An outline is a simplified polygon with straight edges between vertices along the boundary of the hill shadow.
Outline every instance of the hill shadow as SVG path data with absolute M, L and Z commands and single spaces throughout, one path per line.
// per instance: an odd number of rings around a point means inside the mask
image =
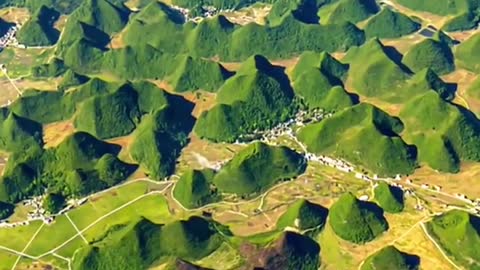
M 389 188 L 393 196 L 399 203 L 403 204 L 404 202 L 404 194 L 402 189 L 401 188 L 389 185 Z
M 415 270 L 419 269 L 420 263 L 420 257 L 416 255 L 412 254 L 404 253 L 406 252 L 401 252 L 404 257 L 409 270 Z
M 375 203 L 367 201 L 359 201 L 359 203 L 360 209 L 368 211 L 374 214 L 377 219 L 383 221 L 386 225 L 386 229 L 384 230 L 388 230 L 389 229 L 389 225 L 385 217 L 384 216 L 384 210 L 379 206 Z
M 446 81 L 446 93 L 443 94 L 442 97 L 443 98 L 447 100 L 453 100 L 455 96 L 458 89 L 458 84 L 456 83 L 447 83 Z M 450 97 L 452 98 L 449 98 Z
M 391 46 L 384 46 L 384 52 L 389 58 L 391 60 L 396 64 L 405 72 L 409 74 L 413 74 L 413 72 L 402 62 L 403 58 L 403 56 L 395 47 Z

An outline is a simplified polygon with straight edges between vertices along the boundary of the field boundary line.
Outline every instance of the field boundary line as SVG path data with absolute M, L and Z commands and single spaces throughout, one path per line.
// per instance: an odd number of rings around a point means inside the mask
M 443 250 L 442 248 L 428 232 L 427 228 L 425 227 L 425 223 L 421 223 L 421 226 L 424 232 L 427 237 L 435 246 L 440 252 L 445 259 L 456 269 L 460 270 L 464 270 L 464 268 L 460 267 L 451 260 L 448 256 Z
M 42 223 L 34 234 L 30 239 L 28 243 L 26 244 L 24 248 L 21 252 L 22 253 L 24 253 L 29 247 L 36 237 L 38 235 L 45 225 L 45 223 Z M 18 255 L 17 259 L 11 269 L 14 270 L 19 262 L 22 256 L 20 255 Z
M 84 241 L 88 246 L 89 242 L 87 240 L 80 231 L 76 225 L 70 217 L 69 217 L 68 213 L 65 213 L 65 215 L 75 229 L 79 235 Z
M 128 202 L 127 202 L 106 214 L 98 218 L 93 222 L 89 225 L 81 230 L 63 243 L 49 251 L 39 256 L 39 258 L 43 257 L 49 254 L 51 254 L 59 250 L 79 236 L 79 233 L 83 233 L 85 232 L 106 218 L 131 205 L 144 198 L 150 196 L 158 194 L 161 194 L 166 190 L 173 184 L 169 183 L 165 188 L 159 191 L 153 191 L 149 193 L 144 194 Z
M 64 257 L 56 253 L 52 253 L 53 256 L 61 259 L 67 261 L 68 269 L 71 270 L 71 259 Z

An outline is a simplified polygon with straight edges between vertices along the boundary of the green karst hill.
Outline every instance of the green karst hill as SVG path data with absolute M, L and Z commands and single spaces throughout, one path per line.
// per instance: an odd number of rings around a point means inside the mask
M 81 103 L 90 98 L 100 95 L 106 94 L 117 89 L 119 85 L 115 83 L 108 83 L 99 79 L 93 79 L 78 88 L 68 92 L 58 91 L 50 91 L 28 90 L 25 91 L 21 98 L 17 99 L 11 106 L 10 109 L 18 115 L 37 121 L 44 124 L 70 119 L 80 104 Z
M 90 134 L 79 132 L 69 136 L 57 147 L 44 150 L 38 147 L 30 147 L 26 151 L 13 153 L 10 157 L 3 176 L 0 180 L 0 201 L 16 202 L 34 194 L 38 195 L 44 193 L 44 187 L 48 187 L 49 191 L 66 197 L 86 195 L 109 187 L 123 181 L 134 171 L 136 167 L 120 161 L 116 156 L 119 150 L 118 146 L 100 141 Z
M 153 2 L 136 14 L 128 25 L 122 40 L 128 45 L 137 44 L 143 35 L 152 34 L 152 38 L 143 42 L 169 53 L 188 53 L 196 57 L 217 57 L 225 61 L 242 61 L 255 54 L 259 54 L 275 58 L 294 56 L 306 50 L 325 51 L 333 52 L 339 50 L 344 50 L 352 46 L 361 44 L 364 40 L 364 33 L 353 24 L 344 22 L 324 25 L 308 23 L 303 22 L 305 16 L 295 17 L 296 13 L 287 12 L 284 16 L 275 20 L 275 24 L 260 25 L 252 23 L 244 26 L 234 25 L 224 17 L 220 15 L 210 20 L 203 21 L 198 24 L 190 23 L 184 23 L 183 18 L 175 11 L 165 5 Z M 161 32 L 155 30 L 162 28 Z M 309 3 L 313 1 L 303 1 Z
M 450 36 L 448 34 L 441 30 L 437 30 L 432 37 L 432 39 L 448 45 L 451 46 L 458 45 L 456 41 Z
M 261 269 L 281 269 L 292 270 L 296 269 L 301 270 L 311 270 L 318 269 L 321 263 L 319 256 L 320 250 L 319 244 L 309 237 L 289 231 L 286 231 L 276 240 L 267 247 L 260 255 Z
M 388 225 L 383 215 L 382 209 L 372 203 L 359 201 L 352 193 L 345 193 L 331 206 L 329 214 L 329 223 L 333 230 L 339 237 L 350 242 L 359 244 L 371 241 L 388 229 Z
M 376 15 L 371 18 L 367 23 L 364 29 L 367 38 L 386 38 L 390 39 L 397 38 L 410 34 L 419 30 L 421 25 L 413 20 L 409 17 L 401 13 L 392 10 L 388 8 L 384 8 Z
M 399 188 L 390 185 L 384 182 L 379 182 L 377 186 L 375 187 L 374 192 L 374 198 L 378 203 L 386 212 L 393 213 L 398 213 L 404 210 L 404 199 L 403 190 Z
M 97 48 L 103 48 L 108 43 L 110 39 L 108 35 L 95 27 L 79 21 L 71 21 L 65 25 L 64 33 L 61 37 L 56 47 L 56 55 L 60 56 L 65 58 L 68 51 L 71 51 L 71 46 L 76 43 L 81 42 L 90 46 Z M 71 66 L 78 63 L 73 59 L 66 59 L 67 62 L 70 62 L 71 68 L 76 68 Z
M 79 132 L 67 137 L 55 150 L 55 154 L 62 159 L 62 164 L 59 165 L 67 170 L 86 166 L 88 167 L 90 162 L 100 158 L 107 153 L 114 154 L 116 151 L 116 147 L 112 145 L 99 140 L 87 133 Z
M 305 169 L 305 160 L 301 155 L 285 147 L 277 147 L 269 146 L 263 143 L 256 142 L 241 151 L 220 170 L 214 178 L 213 182 L 220 191 L 228 193 L 234 193 L 238 195 L 247 195 L 264 191 L 280 181 L 290 179 L 295 177 L 302 173 Z
M 311 68 L 310 70 L 303 73 L 294 84 L 293 87 L 297 95 L 301 96 L 304 104 L 309 108 L 321 108 L 330 111 L 336 111 L 353 105 L 353 101 L 347 92 L 343 88 L 342 86 L 331 84 L 329 80 L 319 69 Z
M 53 77 L 57 77 L 63 74 L 67 71 L 67 68 L 62 60 L 57 58 L 54 58 L 47 63 L 38 65 L 31 68 L 32 76 L 35 77 L 40 78 Z
M 42 206 L 45 210 L 52 214 L 58 213 L 65 205 L 65 198 L 61 195 L 52 193 L 48 193 L 45 197 L 43 201 Z
M 344 21 L 348 21 L 353 23 L 357 23 L 366 19 L 379 11 L 379 7 L 377 5 L 375 1 L 369 0 L 340 0 L 338 1 L 332 1 L 333 3 L 324 7 L 320 9 L 319 13 L 321 20 L 327 23 L 339 23 Z M 327 19 L 322 19 L 322 15 L 327 15 L 323 17 Z
M 454 58 L 453 54 L 450 48 L 447 44 L 431 39 L 426 39 L 412 46 L 408 52 L 405 55 L 402 61 L 405 65 L 409 67 L 413 72 L 417 72 L 422 70 L 426 68 L 430 68 L 436 73 L 440 75 L 446 74 L 451 72 L 455 70 Z
M 468 10 L 465 12 L 453 18 L 446 22 L 442 29 L 446 31 L 452 32 L 457 31 L 467 31 L 473 29 L 475 29 L 480 21 L 480 16 L 479 18 L 480 11 L 478 3 L 475 3 L 477 7 Z
M 13 24 L 12 24 L 8 22 L 3 19 L 0 18 L 0 35 L 2 35 L 2 36 L 6 34 L 6 33 Z
M 287 16 L 292 15 L 298 20 L 307 23 L 314 24 L 319 22 L 319 18 L 317 14 L 319 5 L 318 1 L 314 0 L 302 0 L 298 1 L 286 0 L 281 0 L 279 1 L 273 1 L 272 8 L 267 17 L 267 23 L 270 25 L 278 25 L 282 23 L 283 18 Z
M 182 51 L 185 44 L 185 35 L 183 27 L 184 19 L 182 15 L 177 11 L 171 8 L 167 5 L 161 2 L 151 1 L 152 2 L 132 17 L 127 26 L 124 36 L 122 37 L 125 43 L 129 45 L 138 44 L 148 44 L 156 48 L 160 48 L 160 44 L 163 45 L 162 49 L 172 52 L 177 52 Z M 151 36 L 153 39 L 143 39 L 144 35 Z M 159 33 L 158 29 L 162 29 L 163 31 Z
M 131 80 L 135 80 L 147 78 L 156 79 L 160 79 L 164 78 L 168 75 L 173 74 L 178 61 L 173 55 L 163 53 L 149 45 L 136 45 L 107 51 L 99 61 L 98 59 L 98 63 L 94 63 L 97 68 L 111 72 L 120 77 Z M 198 60 L 200 67 L 209 63 L 207 60 Z M 192 74 L 203 74 L 194 70 L 193 70 Z M 189 79 L 193 78 L 187 77 Z
M 27 46 L 47 46 L 55 44 L 59 38 L 60 32 L 54 28 L 54 22 L 59 18 L 59 13 L 55 10 L 49 8 L 45 6 L 41 6 L 32 16 L 21 28 L 16 35 L 18 42 Z
M 467 269 L 480 269 L 480 253 L 477 247 L 480 243 L 479 228 L 480 222 L 477 216 L 474 216 L 466 212 L 458 210 L 454 210 L 435 217 L 426 225 L 429 232 L 449 255 L 454 258 L 456 263 L 459 263 Z
M 432 3 L 428 3 L 412 0 L 398 0 L 399 4 L 403 5 L 413 10 L 424 11 L 443 16 L 450 15 L 454 17 L 445 23 L 443 27 L 446 31 L 460 31 L 472 29 L 477 26 L 479 21 L 480 6 L 477 0 L 440 0 Z
M 418 257 L 407 254 L 400 251 L 394 246 L 387 246 L 373 254 L 368 257 L 362 265 L 361 270 L 380 270 L 384 269 L 399 270 L 415 270 L 419 268 L 419 261 Z
M 304 51 L 322 51 L 333 52 L 339 50 L 345 50 L 353 46 L 359 45 L 364 42 L 364 33 L 353 24 L 349 22 L 344 22 L 324 24 L 306 24 L 296 19 L 292 14 L 283 18 L 281 24 L 273 26 L 262 26 L 254 24 L 250 24 L 240 28 L 231 35 L 229 54 L 221 58 L 230 61 L 245 59 L 253 54 L 259 54 L 264 55 L 270 58 L 286 58 L 297 55 Z M 310 42 L 305 41 L 310 40 Z
M 126 24 L 128 20 L 129 10 L 122 6 L 113 4 L 107 0 L 85 0 L 70 16 L 68 23 L 82 22 L 94 27 L 108 34 L 119 32 Z
M 480 34 L 475 34 L 471 36 L 471 37 L 461 44 L 457 46 L 455 53 L 456 60 L 459 62 L 459 66 L 467 69 L 473 72 L 480 72 L 480 57 L 477 52 L 480 50 Z
M 292 81 L 296 81 L 299 77 L 301 75 L 312 68 L 319 69 L 332 83 L 344 80 L 347 74 L 348 70 L 348 65 L 343 64 L 326 52 L 319 53 L 308 51 L 301 54 L 298 61 L 295 66 L 291 73 Z
M 42 128 L 40 124 L 36 122 L 19 116 L 11 111 L 6 118 L 0 120 L 0 149 L 11 152 L 22 151 L 30 147 L 43 145 L 42 132 L 43 134 Z
M 287 227 L 292 227 L 297 228 L 301 231 L 318 227 L 319 230 L 322 229 L 326 222 L 328 213 L 327 209 L 319 205 L 312 203 L 307 200 L 301 199 L 290 205 L 286 212 L 280 216 L 277 222 L 277 228 L 283 229 Z
M 478 161 L 480 158 L 479 154 L 480 145 L 478 142 L 480 131 L 479 120 L 471 113 L 447 102 L 442 99 L 437 93 L 430 91 L 412 100 L 406 104 L 400 114 L 400 118 L 404 121 L 406 129 L 403 136 L 415 144 L 418 148 L 419 160 L 427 164 L 434 169 L 445 172 L 457 172 L 459 169 L 459 161 Z
M 168 80 L 175 91 L 180 92 L 191 91 L 201 89 L 207 91 L 216 91 L 230 75 L 228 71 L 221 65 L 214 62 L 188 56 L 181 56 L 177 62 L 178 64 L 174 73 L 170 75 Z
M 112 231 L 99 241 L 92 243 L 86 247 L 81 249 L 73 262 L 73 269 L 82 270 L 82 269 L 103 270 L 125 269 L 140 270 L 151 267 L 158 260 L 172 256 L 190 260 L 200 259 L 208 255 L 218 248 L 223 240 L 214 227 L 213 223 L 202 218 L 193 216 L 187 220 L 177 221 L 165 225 L 155 224 L 145 219 L 125 226 L 119 226 L 116 230 Z
M 213 179 L 215 175 L 214 171 L 210 169 L 205 169 L 201 170 L 189 170 L 182 175 L 175 186 L 173 193 L 175 197 L 184 207 L 189 208 L 197 208 L 207 204 L 212 203 L 219 200 L 220 196 L 217 192 L 216 187 L 213 186 Z
M 455 96 L 451 90 L 450 86 L 446 83 L 430 68 L 426 68 L 418 72 L 411 77 L 406 83 L 401 91 L 402 93 L 398 101 L 406 101 L 406 98 L 414 97 L 425 93 L 432 90 L 436 91 L 443 99 L 448 100 L 452 100 Z
M 130 147 L 130 151 L 132 158 L 142 166 L 147 172 L 149 176 L 155 179 L 161 179 L 171 174 L 175 168 L 176 159 L 179 155 L 181 150 L 187 143 L 187 137 L 193 126 L 194 120 L 190 114 L 190 110 L 186 110 L 180 106 L 186 106 L 186 102 L 183 100 L 174 106 L 163 106 L 153 112 L 142 119 L 142 121 L 134 133 L 134 140 Z
M 67 70 L 63 76 L 62 80 L 59 84 L 58 88 L 61 90 L 65 90 L 72 87 L 78 86 L 87 82 L 90 79 L 86 76 L 84 76 L 75 72 L 71 70 Z
M 307 147 L 312 152 L 327 155 L 331 155 L 344 159 L 381 175 L 409 174 L 416 168 L 416 152 L 415 147 L 407 145 L 398 134 L 402 133 L 403 127 L 402 122 L 398 119 L 391 116 L 370 104 L 363 103 L 339 112 L 321 122 L 308 125 L 299 131 L 298 137 Z
M 377 39 L 372 39 L 360 47 L 354 47 L 348 51 L 347 55 L 342 60 L 350 65 L 349 78 L 352 82 L 353 88 L 361 94 L 367 96 L 377 97 L 394 96 L 399 90 L 404 80 L 408 79 L 409 75 L 396 60 L 392 58 L 386 47 Z
M 0 95 L 0 270 L 18 267 L 31 269 L 35 258 L 46 268 L 70 268 L 74 270 L 182 270 L 239 269 L 290 270 L 347 269 L 374 270 L 414 270 L 439 267 L 448 258 L 456 268 L 480 270 L 480 218 L 474 212 L 480 205 L 474 194 L 475 170 L 480 162 L 480 40 L 480 0 L 69 0 L 0 0 L 1 68 L 5 74 Z M 400 246 L 397 237 L 412 232 L 413 224 L 443 252 L 432 254 L 418 245 Z M 429 219 L 417 220 L 410 205 L 427 185 L 440 196 L 420 196 Z M 45 226 L 36 217 L 37 199 L 52 221 Z M 407 177 L 407 188 L 389 181 Z M 17 23 L 20 27 L 13 37 L 4 35 Z M 84 231 L 85 239 L 71 236 L 75 229 Z M 329 157 L 339 162 L 325 166 Z M 361 175 L 379 180 L 371 183 Z M 459 183 L 441 183 L 448 178 Z M 353 168 L 338 165 L 343 162 Z
M 14 212 L 14 205 L 8 203 L 2 202 L 0 200 L 0 220 L 5 219 L 12 215 Z
M 121 87 L 115 92 L 100 96 L 96 96 L 85 101 L 79 109 L 75 118 L 75 126 L 77 130 L 89 132 L 99 138 L 104 139 L 127 135 L 133 131 L 139 121 L 140 114 L 137 102 L 137 92 L 127 85 L 126 87 Z
M 476 98 L 480 98 L 480 77 L 478 77 L 470 86 L 467 90 L 468 95 L 469 95 Z
M 299 60 L 292 71 L 291 76 L 295 92 L 301 99 L 304 105 L 310 108 L 321 108 L 330 111 L 336 111 L 353 105 L 352 99 L 346 91 L 342 88 L 344 80 L 348 71 L 348 65 L 343 64 L 334 58 L 329 54 L 325 52 L 321 53 L 309 52 L 305 52 L 300 56 Z
M 234 142 L 241 134 L 253 132 L 256 129 L 265 129 L 284 121 L 295 111 L 295 104 L 293 104 L 293 91 L 290 87 L 288 79 L 284 72 L 281 68 L 271 65 L 268 60 L 261 56 L 253 56 L 243 63 L 236 75 L 227 80 L 223 86 L 218 90 L 217 99 L 218 104 L 208 111 L 202 113 L 197 122 L 195 129 L 196 134 L 203 138 L 215 141 Z
M 186 48 L 191 55 L 199 57 L 209 55 L 215 55 L 217 54 L 226 55 L 229 49 L 224 43 L 228 41 L 233 33 L 238 27 L 238 26 L 229 21 L 224 15 L 218 15 L 209 20 L 202 20 L 196 27 L 189 31 L 188 35 L 186 37 Z

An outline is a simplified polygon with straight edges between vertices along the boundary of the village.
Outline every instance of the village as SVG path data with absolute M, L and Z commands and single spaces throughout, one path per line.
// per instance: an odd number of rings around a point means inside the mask
M 436 185 L 431 185 L 424 183 L 416 184 L 407 176 L 403 178 L 398 173 L 394 178 L 386 177 L 381 177 L 376 174 L 371 176 L 363 169 L 361 173 L 355 170 L 355 166 L 344 160 L 323 155 L 317 155 L 308 151 L 305 145 L 298 140 L 294 130 L 298 130 L 307 124 L 313 122 L 319 122 L 332 116 L 334 114 L 325 112 L 319 108 L 312 111 L 306 111 L 300 110 L 295 117 L 268 130 L 261 131 L 256 130 L 251 134 L 243 135 L 235 144 L 245 145 L 247 142 L 256 141 L 260 141 L 272 145 L 278 145 L 278 139 L 283 136 L 289 137 L 299 145 L 304 153 L 305 159 L 310 162 L 317 162 L 325 166 L 331 167 L 344 173 L 354 173 L 355 178 L 363 180 L 372 183 L 380 181 L 386 182 L 392 186 L 399 188 L 404 192 L 405 196 L 415 196 L 414 188 L 428 191 L 446 196 L 466 203 L 469 207 L 460 209 L 469 211 L 473 214 L 480 215 L 480 198 L 474 199 L 470 199 L 465 194 L 457 193 L 452 195 L 441 191 L 443 187 Z M 426 209 L 419 203 L 414 208 L 420 212 Z M 460 208 L 457 206 L 445 204 L 444 207 L 453 209 Z M 366 201 L 370 199 L 367 194 L 358 199 Z M 403 180 L 405 180 L 406 185 L 399 184 Z M 225 162 L 217 164 L 219 167 Z M 376 183 L 371 186 L 375 187 Z
M 77 207 L 83 204 L 87 201 L 89 197 L 87 197 L 80 199 L 72 199 L 68 200 L 65 207 L 56 214 L 52 214 L 43 208 L 43 201 L 45 198 L 45 196 L 37 196 L 29 199 L 24 200 L 22 203 L 23 206 L 34 208 L 27 213 L 27 220 L 16 222 L 10 222 L 7 220 L 0 220 L 0 228 L 16 228 L 16 227 L 29 225 L 32 221 L 41 221 L 48 225 L 52 224 L 54 221 L 56 216 L 60 216 Z

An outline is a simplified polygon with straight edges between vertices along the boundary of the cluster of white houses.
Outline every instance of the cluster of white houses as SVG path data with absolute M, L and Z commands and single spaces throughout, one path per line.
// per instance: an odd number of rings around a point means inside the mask
M 19 28 L 19 26 L 17 25 L 13 25 L 15 26 L 10 27 L 5 34 L 1 37 L 0 38 L 0 50 L 2 50 L 4 48 L 10 46 L 8 45 L 13 45 L 18 44 L 17 40 L 15 36 L 17 31 Z
M 0 221 L 0 228 L 13 228 L 21 226 L 29 225 L 31 221 L 42 220 L 45 224 L 49 224 L 54 221 L 54 217 L 48 215 L 47 211 L 43 208 L 42 204 L 43 198 L 42 196 L 38 196 L 30 199 L 25 200 L 21 203 L 25 206 L 30 206 L 34 209 L 27 214 L 27 220 L 18 222 L 13 222 L 11 223 L 6 220 Z
M 190 10 L 188 9 L 173 5 L 170 7 L 176 10 L 183 15 L 185 23 L 186 22 L 191 21 L 197 23 L 201 22 L 203 19 L 207 18 L 211 18 L 220 13 L 221 12 L 230 12 L 234 10 L 218 10 L 216 7 L 212 6 L 202 6 L 203 15 L 202 13 L 201 16 L 193 17 L 191 17 Z
M 275 140 L 280 137 L 285 135 L 291 137 L 295 137 L 294 130 L 295 127 L 302 127 L 309 123 L 314 122 L 318 122 L 325 118 L 329 117 L 333 114 L 329 113 L 325 113 L 322 109 L 318 109 L 311 111 L 305 111 L 301 110 L 297 112 L 295 116 L 285 122 L 283 122 L 272 128 L 267 130 L 254 130 L 252 134 L 241 135 L 235 144 L 243 144 L 244 141 L 251 141 L 256 139 L 269 144 L 275 144 Z
M 30 206 L 34 209 L 27 214 L 27 220 L 18 222 L 9 222 L 5 220 L 0 221 L 0 228 L 12 228 L 29 225 L 31 222 L 40 220 L 41 221 L 48 225 L 52 223 L 55 219 L 55 217 L 64 214 L 69 211 L 81 205 L 87 201 L 88 197 L 80 199 L 72 199 L 67 202 L 67 206 L 60 211 L 56 214 L 52 215 L 46 211 L 43 207 L 43 202 L 44 196 L 39 196 L 29 199 L 25 200 L 21 203 L 25 206 Z

